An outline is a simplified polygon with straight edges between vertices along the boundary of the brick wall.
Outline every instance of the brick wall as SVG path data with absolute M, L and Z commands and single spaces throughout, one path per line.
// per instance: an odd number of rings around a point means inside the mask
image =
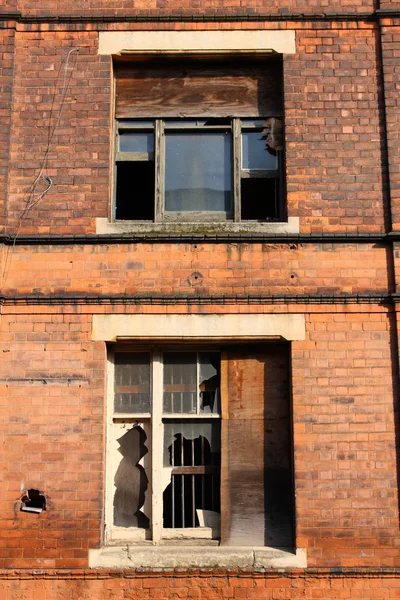
M 220 12 L 232 14 L 279 13 L 287 14 L 291 12 L 321 13 L 328 12 L 368 12 L 374 9 L 374 0 L 322 0 L 285 0 L 275 1 L 264 0 L 259 3 L 251 1 L 239 4 L 233 0 L 224 0 L 223 4 L 210 0 L 197 4 L 191 0 L 187 0 L 178 4 L 175 0 L 140 0 L 133 5 L 131 0 L 101 0 L 85 2 L 75 2 L 74 5 L 67 6 L 60 0 L 53 2 L 49 0 L 42 0 L 38 3 L 33 0 L 19 0 L 18 9 L 31 15 L 66 14 L 84 14 L 88 15 L 99 14 L 130 14 L 145 11 L 156 11 L 160 13 L 180 15 L 183 11 L 192 14 L 202 14 L 206 12 Z
M 358 30 L 337 29 L 303 30 L 297 33 L 298 53 L 285 57 L 284 70 L 285 114 L 287 165 L 288 214 L 302 216 L 302 231 L 328 231 L 342 230 L 376 231 L 384 230 L 384 206 L 382 184 L 382 158 L 381 154 L 382 134 L 379 127 L 379 111 L 381 99 L 378 95 L 376 59 L 376 37 L 373 25 L 360 25 Z
M 17 33 L 11 159 L 9 177 L 8 227 L 11 234 L 18 226 L 20 233 L 80 233 L 95 232 L 95 217 L 108 217 L 111 185 L 110 155 L 111 67 L 109 58 L 97 56 L 97 32 L 60 32 L 46 33 L 22 31 Z M 385 217 L 389 214 L 382 176 L 384 138 L 379 119 L 383 101 L 378 92 L 375 25 L 361 23 L 354 29 L 337 29 L 329 24 L 321 31 L 297 26 L 297 55 L 285 55 L 284 66 L 288 208 L 288 216 L 301 216 L 301 231 L 341 232 L 346 231 L 380 232 L 385 230 Z M 64 78 L 65 60 L 69 51 L 78 48 L 80 54 L 71 54 L 69 66 L 71 78 L 59 124 L 52 139 L 46 172 L 54 180 L 51 190 L 20 223 L 27 200 L 36 200 L 47 185 L 41 182 L 34 197 L 27 193 L 41 167 L 51 127 L 56 122 Z
M 0 404 L 4 417 L 0 424 L 0 464 L 3 474 L 0 502 L 0 599 L 52 600 L 56 598 L 117 600 L 151 598 L 171 598 L 375 599 L 399 597 L 398 442 L 399 351 L 397 306 L 399 241 L 385 233 L 399 230 L 398 163 L 399 18 L 384 19 L 381 48 L 379 22 L 361 18 L 284 21 L 289 13 L 366 12 L 374 10 L 374 0 L 283 0 L 276 2 L 175 3 L 169 0 L 109 1 L 64 3 L 44 0 L 2 0 L 1 8 L 23 12 L 20 22 L 1 21 L 0 148 L 0 230 L 6 214 L 9 238 L 0 253 Z M 293 428 L 296 520 L 296 547 L 307 547 L 309 570 L 265 573 L 214 571 L 168 573 L 87 571 L 89 549 L 101 546 L 104 523 L 106 345 L 91 340 L 92 315 L 105 312 L 134 314 L 199 313 L 299 313 L 306 315 L 306 340 L 292 343 Z M 21 240 L 22 235 L 94 234 L 96 217 L 107 217 L 110 211 L 112 115 L 112 66 L 109 57 L 98 57 L 98 30 L 163 30 L 174 29 L 296 29 L 297 53 L 284 57 L 288 216 L 299 216 L 301 234 L 321 237 L 239 242 L 159 242 L 70 239 L 56 245 L 42 239 Z M 129 16 L 202 16 L 222 11 L 228 17 L 281 13 L 283 21 L 190 22 L 90 22 L 86 20 L 46 22 L 45 15 Z M 45 173 L 52 179 L 52 188 L 26 216 L 26 202 L 38 199 L 46 184 L 41 182 L 34 197 L 27 192 L 41 169 L 52 128 L 60 113 L 60 120 L 51 142 Z M 39 515 L 19 512 L 21 494 L 32 486 L 46 494 L 47 510 Z M 399 2 L 381 1 L 381 9 L 400 8 Z M 68 85 L 62 110 L 59 114 L 64 78 Z M 386 178 L 386 151 L 389 158 L 390 190 Z M 323 237 L 337 233 L 340 239 Z
M 31 316 L 22 314 L 1 320 L 2 355 L 0 378 L 2 382 L 1 402 L 3 409 L 9 405 L 7 425 L 1 429 L 4 442 L 1 463 L 8 466 L 1 501 L 2 526 L 0 536 L 0 560 L 4 567 L 48 566 L 60 565 L 61 556 L 63 566 L 83 566 L 87 564 L 88 548 L 98 545 L 101 528 L 103 505 L 102 501 L 104 440 L 103 434 L 105 354 L 104 346 L 88 341 L 89 318 L 60 314 Z M 21 494 L 20 489 L 44 489 L 48 504 L 46 512 L 39 516 L 21 512 L 16 502 Z
M 96 216 L 106 216 L 110 181 L 109 149 L 110 145 L 110 59 L 105 60 L 97 55 L 97 32 L 75 34 L 62 32 L 58 33 L 17 33 L 16 37 L 12 137 L 9 177 L 9 230 L 14 233 L 18 227 L 21 233 L 26 230 L 38 233 L 55 232 L 88 231 Z M 53 185 L 50 191 L 28 216 L 24 213 L 27 203 L 36 201 L 47 186 L 46 182 L 40 180 L 35 194 L 28 193 L 42 166 L 47 151 L 48 157 L 44 173 L 52 179 Z M 66 63 L 69 52 L 79 48 L 79 55 L 73 52 Z
M 395 348 L 395 321 L 392 314 L 366 312 L 355 314 L 314 314 L 309 316 L 307 342 L 293 342 L 292 360 L 294 437 L 296 474 L 298 545 L 306 544 L 309 548 L 310 565 L 331 565 L 340 562 L 342 566 L 397 564 L 399 550 L 395 448 L 396 439 L 393 410 L 398 401 L 393 393 L 397 390 L 396 374 L 392 369 L 392 359 Z
M 52 311 L 39 307 L 32 316 L 22 307 L 10 308 L 2 315 L 1 326 L 2 333 L 0 375 L 2 386 L 1 405 L 11 407 L 0 432 L 4 443 L 1 461 L 8 469 L 1 501 L 3 524 L 0 534 L 0 568 L 62 568 L 87 566 L 87 549 L 99 546 L 102 531 L 104 476 L 104 391 L 106 368 L 104 343 L 90 341 L 91 317 L 85 307 L 64 307 L 63 314 L 55 307 Z M 392 366 L 393 316 L 384 310 L 372 311 L 366 307 L 363 313 L 351 311 L 338 312 L 322 307 L 307 319 L 307 341 L 292 343 L 294 452 L 297 522 L 297 547 L 307 547 L 309 566 L 390 567 L 398 565 L 398 527 L 396 467 L 394 450 L 395 436 L 393 413 L 394 389 Z M 41 489 L 48 499 L 48 510 L 39 515 L 18 512 L 21 489 Z M 226 312 L 226 307 L 202 306 L 202 312 Z M 266 312 L 266 307 L 254 306 L 252 312 Z M 165 308 L 170 312 L 178 312 L 174 306 Z M 154 314 L 161 309 L 149 306 Z
M 65 246 L 10 246 L 6 247 L 7 272 L 3 287 L 10 295 L 27 294 L 58 294 L 66 296 L 78 293 L 94 296 L 108 294 L 145 294 L 184 296 L 255 294 L 283 294 L 288 295 L 369 293 L 372 287 L 375 293 L 388 293 L 392 288 L 392 275 L 387 265 L 387 248 L 374 244 L 227 244 L 198 243 L 194 244 L 128 244 Z M 197 273 L 197 279 L 192 278 L 193 273 Z
M 8 168 L 10 142 L 9 138 L 10 134 L 12 92 L 14 53 L 14 31 L 11 29 L 0 29 L 0 56 L 1 60 L 0 73 L 0 172 L 0 233 L 4 229 L 6 216 L 5 214 L 6 206 L 5 199 L 7 194 Z
M 390 177 L 390 187 L 392 211 L 393 229 L 398 231 L 400 227 L 400 154 L 399 132 L 400 120 L 400 102 L 399 97 L 400 75 L 400 58 L 399 54 L 400 32 L 400 27 L 389 20 L 383 22 L 388 24 L 383 27 L 382 34 L 383 68 L 385 88 L 386 112 Z M 391 27 L 388 23 L 392 23 Z
M 25 600 L 54 600 L 54 598 L 84 600 L 139 600 L 156 599 L 162 600 L 202 598 L 211 600 L 225 598 L 263 600 L 380 600 L 384 598 L 391 600 L 399 597 L 399 586 L 397 577 L 389 572 L 384 577 L 372 571 L 369 575 L 364 573 L 344 575 L 328 571 L 324 573 L 293 573 L 289 576 L 283 573 L 253 574 L 242 572 L 196 572 L 191 574 L 180 572 L 164 574 L 126 573 L 124 577 L 117 573 L 81 571 L 75 574 L 75 578 L 72 582 L 68 576 L 57 573 L 47 573 L 48 580 L 44 580 L 34 574 L 28 574 L 23 578 L 16 572 L 11 572 L 8 580 L 0 583 L 0 592 L 4 600 L 19 600 L 22 593 Z

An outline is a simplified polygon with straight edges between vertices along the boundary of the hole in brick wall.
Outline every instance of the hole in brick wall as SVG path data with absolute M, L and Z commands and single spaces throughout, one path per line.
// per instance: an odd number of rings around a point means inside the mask
M 36 489 L 29 489 L 26 493 L 21 499 L 21 511 L 25 512 L 29 512 L 40 513 L 44 510 L 46 510 L 46 499 L 44 495 L 40 493 L 40 491 Z
M 193 272 L 188 278 L 188 283 L 193 286 L 201 284 L 203 281 L 203 277 L 201 273 L 199 272 Z

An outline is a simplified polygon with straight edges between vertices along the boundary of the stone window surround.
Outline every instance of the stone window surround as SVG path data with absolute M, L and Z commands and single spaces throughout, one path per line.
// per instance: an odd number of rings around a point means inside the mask
M 296 52 L 295 30 L 237 30 L 201 31 L 107 31 L 99 32 L 99 46 L 98 51 L 100 55 L 130 55 L 134 56 L 157 55 L 187 56 L 194 55 L 224 55 L 245 54 L 249 56 L 264 55 L 272 53 L 292 54 Z M 299 233 L 299 218 L 291 214 L 286 221 L 261 223 L 235 223 L 231 222 L 219 223 L 183 223 L 113 222 L 106 218 L 96 218 L 96 234 L 102 235 L 135 233 L 168 234 L 203 233 L 237 233 L 294 234 Z
M 177 314 L 115 315 L 92 315 L 92 340 L 105 342 L 155 340 L 188 342 L 193 341 L 209 342 L 234 340 L 239 341 L 264 341 L 282 339 L 289 341 L 305 340 L 305 314 L 219 314 L 185 315 Z M 94 568 L 209 568 L 217 566 L 223 568 L 304 568 L 308 565 L 306 549 L 257 547 L 201 546 L 195 545 L 195 541 L 186 540 L 178 543 L 165 540 L 161 545 L 154 546 L 151 541 L 143 543 L 115 542 L 111 545 L 89 550 L 89 567 Z

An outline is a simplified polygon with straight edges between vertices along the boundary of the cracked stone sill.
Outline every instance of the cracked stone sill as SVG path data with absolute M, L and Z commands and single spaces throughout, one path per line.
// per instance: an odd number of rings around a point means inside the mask
M 89 550 L 89 568 L 214 568 L 243 568 L 266 569 L 307 568 L 307 558 L 306 549 L 301 548 L 294 550 L 285 548 L 255 547 L 210 547 L 188 546 L 181 547 L 165 546 L 148 546 L 127 545 L 123 546 L 111 546 Z

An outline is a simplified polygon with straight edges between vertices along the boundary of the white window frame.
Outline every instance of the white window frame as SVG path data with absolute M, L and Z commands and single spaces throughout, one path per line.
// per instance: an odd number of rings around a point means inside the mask
M 163 413 L 163 352 L 202 352 L 206 351 L 219 352 L 219 347 L 192 346 L 164 347 L 136 347 L 120 345 L 111 345 L 108 352 L 107 387 L 107 444 L 105 530 L 105 540 L 107 545 L 113 545 L 123 542 L 142 544 L 149 539 L 155 546 L 166 540 L 190 539 L 207 541 L 211 544 L 216 544 L 220 534 L 219 528 L 204 527 L 186 528 L 163 528 L 163 493 L 167 468 L 163 467 L 163 446 L 164 432 L 163 423 L 168 420 L 177 419 L 198 420 L 221 419 L 221 413 Z M 115 492 L 114 477 L 121 459 L 117 440 L 124 430 L 127 431 L 136 424 L 141 426 L 147 435 L 146 445 L 148 452 L 141 461 L 148 477 L 148 485 L 145 502 L 142 509 L 150 521 L 150 528 L 124 527 L 114 525 L 114 496 Z M 117 352 L 149 352 L 150 362 L 150 413 L 120 413 L 114 411 L 114 357 Z M 153 443 L 154 439 L 162 442 Z

